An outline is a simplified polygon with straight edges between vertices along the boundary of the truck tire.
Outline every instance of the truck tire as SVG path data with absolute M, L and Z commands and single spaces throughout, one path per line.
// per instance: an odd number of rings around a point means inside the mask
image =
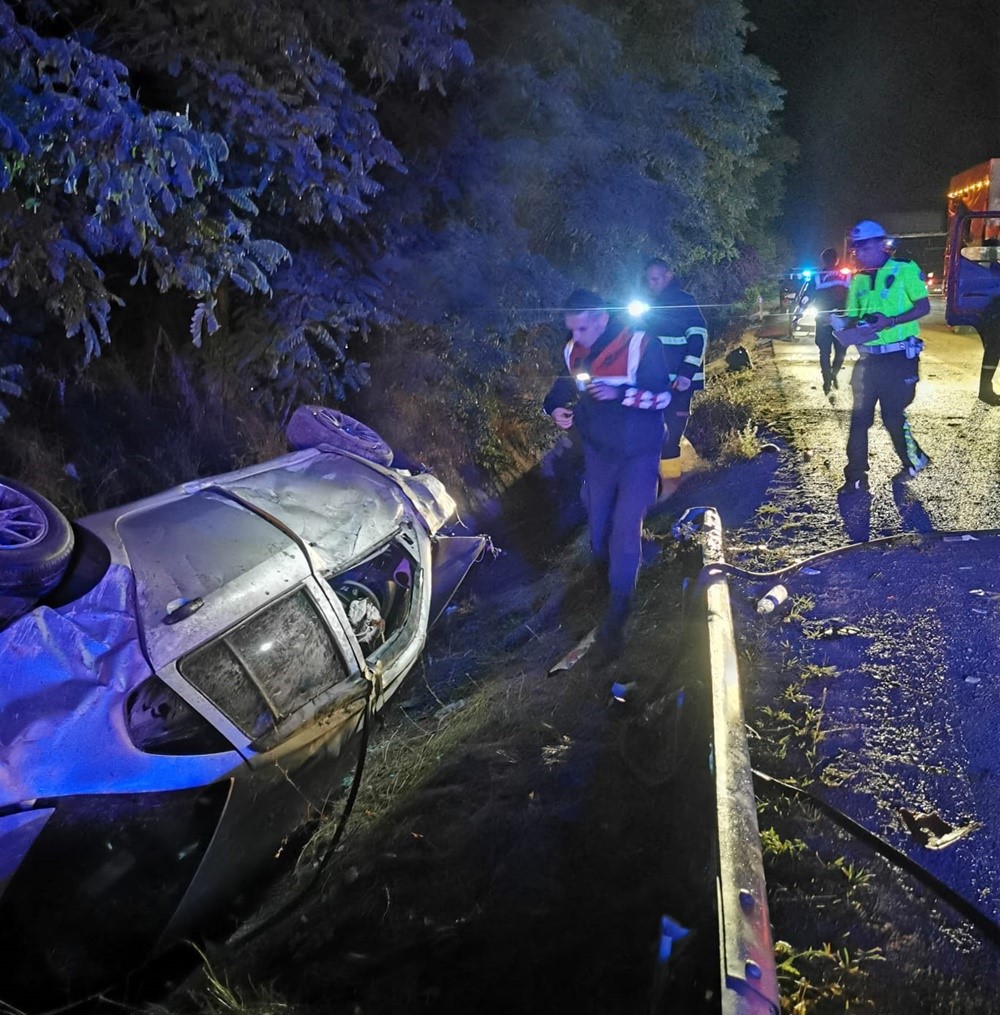
M 58 584 L 68 563 L 74 542 L 73 532 L 67 519 L 52 503 L 34 491 L 11 479 L 0 477 L 0 595 L 39 598 Z
M 347 414 L 321 406 L 299 406 L 293 414 L 286 428 L 286 436 L 292 446 L 298 450 L 326 445 L 351 453 L 374 463 L 386 466 L 391 465 L 393 458 L 392 449 L 375 431 Z

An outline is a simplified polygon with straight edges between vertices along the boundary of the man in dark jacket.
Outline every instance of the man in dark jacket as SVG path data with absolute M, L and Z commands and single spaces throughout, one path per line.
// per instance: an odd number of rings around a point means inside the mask
M 803 316 L 808 308 L 815 312 L 815 343 L 819 350 L 824 395 L 829 395 L 832 389 L 838 387 L 837 376 L 844 363 L 846 348 L 835 340 L 831 318 L 832 312 L 844 309 L 851 272 L 844 273 L 839 268 L 839 258 L 835 248 L 826 248 L 821 255 L 821 269 L 810 281 L 799 298 L 793 317 L 793 323 Z
M 663 413 L 671 401 L 670 380 L 660 343 L 627 325 L 596 293 L 577 289 L 567 300 L 565 322 L 570 335 L 564 351 L 567 373 L 557 378 L 544 401 L 544 410 L 560 429 L 576 428 L 583 446 L 590 540 L 594 561 L 608 568 L 609 605 L 598 631 L 597 643 L 607 660 L 619 654 L 641 559 L 641 533 L 643 517 L 656 498 L 659 457 L 664 434 Z
M 671 382 L 672 399 L 665 417 L 667 432 L 662 448 L 659 474 L 662 480 L 677 479 L 681 474 L 680 443 L 690 415 L 690 407 L 693 394 L 704 388 L 704 364 L 707 341 L 706 322 L 692 295 L 684 290 L 675 282 L 673 272 L 662 258 L 653 258 L 645 266 L 645 296 L 651 307 L 643 316 L 641 326 L 660 341 Z

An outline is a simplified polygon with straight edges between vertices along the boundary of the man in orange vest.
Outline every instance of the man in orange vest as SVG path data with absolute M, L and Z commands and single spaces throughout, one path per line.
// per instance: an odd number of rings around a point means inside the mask
M 595 293 L 577 289 L 566 302 L 565 324 L 570 333 L 564 352 L 567 372 L 556 379 L 542 406 L 561 430 L 576 429 L 583 447 L 590 542 L 594 561 L 608 568 L 609 603 L 597 635 L 597 645 L 606 660 L 619 655 L 641 558 L 641 529 L 645 512 L 656 500 L 661 446 L 664 438 L 663 412 L 671 402 L 670 381 L 661 342 L 630 326 Z

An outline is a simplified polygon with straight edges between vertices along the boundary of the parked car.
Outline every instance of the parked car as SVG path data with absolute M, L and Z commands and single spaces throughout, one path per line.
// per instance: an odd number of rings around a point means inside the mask
M 370 430 L 316 406 L 296 413 L 289 431 L 299 450 L 270 462 L 189 483 L 146 499 L 68 523 L 46 500 L 17 483 L 0 479 L 0 598 L 11 602 L 39 595 L 32 608 L 0 630 L 0 955 L 0 999 L 16 1004 L 52 1003 L 93 990 L 189 933 L 271 862 L 293 830 L 322 811 L 354 764 L 344 749 L 371 715 L 390 699 L 418 658 L 430 625 L 482 551 L 487 537 L 443 534 L 456 505 L 435 476 L 391 468 L 391 453 Z

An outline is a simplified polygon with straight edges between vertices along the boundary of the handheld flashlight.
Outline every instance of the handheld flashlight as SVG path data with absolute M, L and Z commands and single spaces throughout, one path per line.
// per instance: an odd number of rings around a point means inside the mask
M 591 379 L 591 375 L 584 372 L 582 372 L 575 375 L 576 386 L 578 391 L 581 392 L 585 391 L 587 385 Z

